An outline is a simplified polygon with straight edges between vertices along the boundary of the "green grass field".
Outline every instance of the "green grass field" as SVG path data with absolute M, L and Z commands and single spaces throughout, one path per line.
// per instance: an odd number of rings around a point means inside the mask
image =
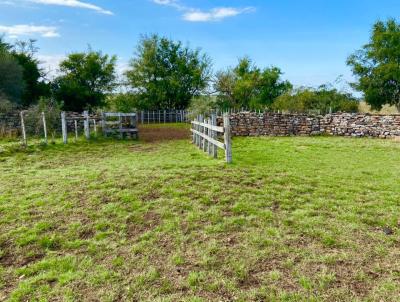
M 394 141 L 316 137 L 298 138 L 235 138 L 233 142 L 234 164 L 227 166 L 223 160 L 210 159 L 190 143 L 188 139 L 148 143 L 142 142 L 104 140 L 31 148 L 26 151 L 0 152 L 0 301 L 400 301 L 400 143 Z

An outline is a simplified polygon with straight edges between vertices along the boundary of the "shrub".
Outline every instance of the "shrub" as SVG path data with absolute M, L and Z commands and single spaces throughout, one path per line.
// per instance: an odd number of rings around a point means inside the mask
M 213 110 L 214 111 L 217 107 L 216 98 L 212 96 L 201 96 L 193 98 L 188 109 L 189 113 L 189 118 L 192 119 L 196 118 L 198 115 L 209 116 Z
M 25 124 L 27 133 L 34 135 L 42 135 L 43 131 L 42 113 L 44 111 L 46 119 L 46 123 L 48 135 L 54 137 L 59 130 L 61 126 L 61 122 L 60 115 L 61 111 L 60 106 L 58 103 L 51 99 L 47 99 L 41 98 L 38 104 L 30 107 L 26 110 L 25 117 Z
M 276 110 L 280 110 L 292 113 L 314 112 L 324 114 L 331 112 L 358 112 L 359 103 L 358 100 L 349 93 L 343 92 L 333 88 L 323 85 L 316 89 L 308 88 L 302 88 L 290 91 L 277 98 L 273 104 L 272 108 Z

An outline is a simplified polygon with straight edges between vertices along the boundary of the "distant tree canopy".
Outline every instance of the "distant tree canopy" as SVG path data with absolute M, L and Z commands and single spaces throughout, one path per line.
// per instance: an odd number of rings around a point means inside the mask
M 60 69 L 61 75 L 54 80 L 52 87 L 53 93 L 56 100 L 63 104 L 63 110 L 80 111 L 105 105 L 106 94 L 114 90 L 116 78 L 115 72 L 116 56 L 103 55 L 101 52 L 89 50 L 90 51 L 70 54 L 65 60 L 60 63 Z
M 307 88 L 303 88 L 292 90 L 278 97 L 271 108 L 276 110 L 280 110 L 292 113 L 301 113 L 313 111 L 323 114 L 329 113 L 330 111 L 335 112 L 357 112 L 358 110 L 359 102 L 349 93 L 339 91 L 336 89 L 323 84 L 317 89 Z
M 11 52 L 12 46 L 4 42 L 0 36 L 0 102 L 2 103 L 2 107 L 5 108 L 7 103 L 20 103 L 21 97 L 24 91 L 23 69 L 18 63 L 18 62 L 12 54 Z
M 26 107 L 32 104 L 37 104 L 41 96 L 49 96 L 50 92 L 50 85 L 44 82 L 44 77 L 45 75 L 43 71 L 39 66 L 40 62 L 35 56 L 37 49 L 35 46 L 35 40 L 31 40 L 27 42 L 21 41 L 17 42 L 14 48 L 13 53 L 14 58 L 18 61 L 19 65 L 23 67 L 23 78 L 25 86 L 25 89 L 21 97 L 21 105 Z
M 373 27 L 371 38 L 369 43 L 363 46 L 363 48 L 348 58 L 347 64 L 352 67 L 354 74 L 358 77 L 358 82 L 354 84 L 355 88 L 363 92 L 365 96 L 365 100 L 373 109 L 380 110 L 384 104 L 395 105 L 400 111 L 400 24 L 393 19 L 390 19 L 385 22 L 378 21 Z
M 138 44 L 136 56 L 131 60 L 130 67 L 126 74 L 129 84 L 137 94 L 139 99 L 138 103 L 141 107 L 146 109 L 169 108 L 183 109 L 187 107 L 193 97 L 201 94 L 203 90 L 208 87 L 208 83 L 211 78 L 211 62 L 207 55 L 201 53 L 199 49 L 194 50 L 184 45 L 180 41 L 176 42 L 157 35 L 144 36 Z
M 49 95 L 49 85 L 43 81 L 44 74 L 39 65 L 39 61 L 34 57 L 36 50 L 34 39 L 27 42 L 19 41 L 14 45 L 9 44 L 5 42 L 0 37 L 0 89 L 3 101 L 6 99 L 15 104 L 24 107 L 37 103 L 40 97 Z
M 217 73 L 214 87 L 218 94 L 218 101 L 220 106 L 230 108 L 253 108 L 253 109 L 270 107 L 276 98 L 293 87 L 288 81 L 283 81 L 281 78 L 282 73 L 280 69 L 276 67 L 267 68 L 262 70 L 254 65 L 250 59 L 246 57 L 241 59 L 236 67 Z

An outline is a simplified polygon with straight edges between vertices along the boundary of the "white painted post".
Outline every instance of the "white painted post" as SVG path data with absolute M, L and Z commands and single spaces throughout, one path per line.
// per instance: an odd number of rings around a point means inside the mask
M 144 124 L 144 111 L 141 111 L 141 123 Z
M 122 120 L 121 113 L 118 114 L 119 118 L 119 124 L 120 138 L 123 139 L 122 124 Z
M 90 132 L 89 119 L 89 115 L 88 111 L 84 111 L 83 116 L 84 114 L 84 130 L 86 139 L 89 140 L 90 138 Z
M 68 143 L 67 132 L 67 128 L 65 112 L 61 112 L 61 117 L 62 131 L 63 143 L 66 144 Z
M 76 118 L 74 121 L 75 135 L 75 142 L 77 142 L 78 138 L 78 126 Z
M 96 138 L 97 136 L 97 126 L 96 121 L 97 120 L 93 119 L 94 131 Z
M 224 120 L 224 134 L 225 148 L 226 162 L 228 163 L 232 163 L 232 149 L 231 134 L 231 130 L 229 116 L 228 114 L 225 114 L 223 118 Z
M 26 131 L 24 119 L 24 113 L 22 110 L 20 113 L 21 125 L 22 137 L 23 135 L 22 142 L 23 146 L 27 147 L 27 142 Z
M 196 135 L 196 146 L 199 147 L 200 147 L 200 137 L 197 133 Z M 195 125 L 195 128 L 199 133 L 200 129 L 199 125 Z M 196 121 L 199 122 L 200 120 L 200 116 L 197 116 Z
M 218 153 L 218 147 L 216 145 L 212 144 L 212 153 L 214 158 L 217 158 L 218 156 L 217 151 Z M 216 114 L 212 114 L 211 117 L 211 124 L 215 126 L 217 126 L 217 118 Z M 216 131 L 212 131 L 211 133 L 211 137 L 215 140 L 217 140 L 217 133 Z
M 40 113 L 42 114 L 43 132 L 44 130 L 44 141 L 47 146 L 48 143 L 47 129 L 46 120 L 45 114 L 44 112 Z
M 209 143 L 207 139 L 204 139 L 203 150 L 205 152 L 207 152 L 208 148 L 208 145 Z M 208 129 L 207 127 L 203 127 L 203 133 L 208 136 Z M 203 123 L 206 124 L 207 124 L 207 120 L 204 118 L 203 119 Z
M 212 145 L 209 141 L 207 147 L 208 155 L 211 156 L 212 154 L 212 149 L 213 143 Z M 208 129 L 208 136 L 212 138 L 213 134 L 213 131 L 210 129 Z M 211 119 L 209 117 L 207 120 L 207 124 L 210 125 L 212 125 Z

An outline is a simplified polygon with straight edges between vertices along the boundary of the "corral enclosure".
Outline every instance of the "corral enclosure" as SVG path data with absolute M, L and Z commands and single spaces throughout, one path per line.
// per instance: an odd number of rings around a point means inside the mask
M 188 126 L 182 125 L 144 125 L 140 130 L 143 141 L 97 140 L 66 145 L 32 146 L 21 152 L 0 152 L 0 300 L 23 301 L 47 300 L 82 301 L 284 301 L 398 301 L 400 297 L 400 236 L 399 205 L 400 183 L 400 145 L 396 141 L 326 137 L 233 138 L 234 163 L 226 166 L 221 153 L 218 160 L 212 160 L 190 143 Z

